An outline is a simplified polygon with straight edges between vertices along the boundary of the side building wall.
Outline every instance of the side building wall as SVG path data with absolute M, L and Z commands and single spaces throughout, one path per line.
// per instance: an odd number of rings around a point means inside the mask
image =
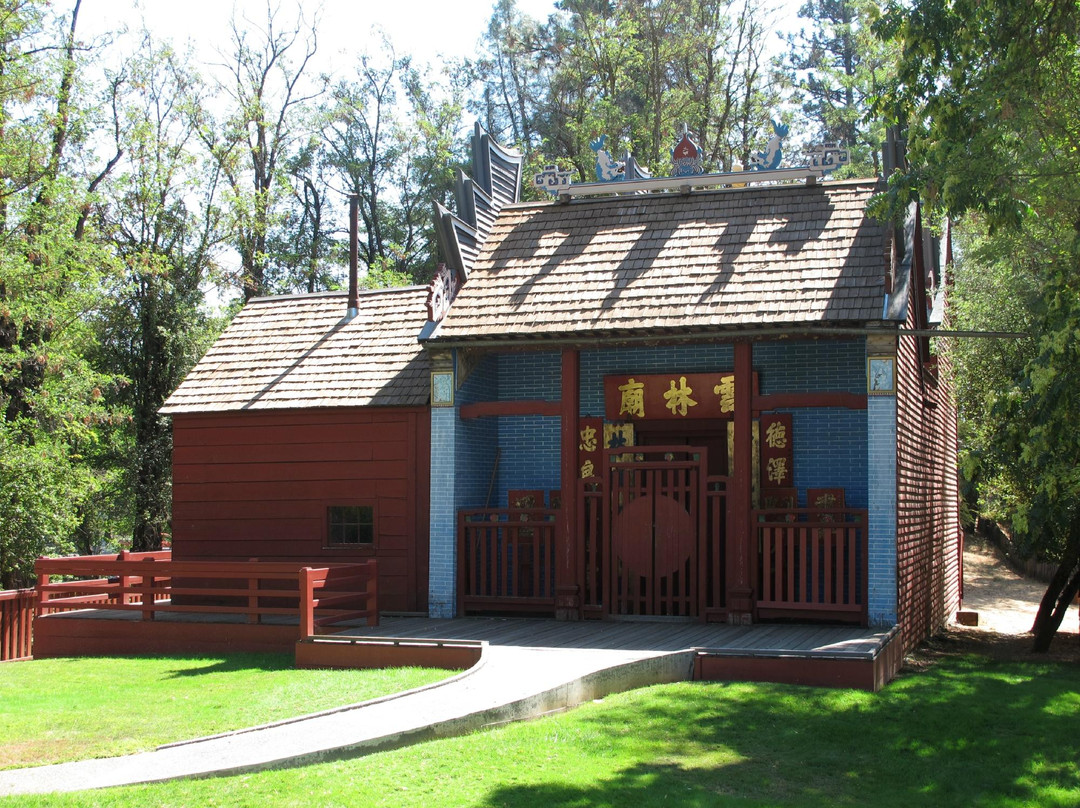
M 173 554 L 177 560 L 248 560 L 344 562 L 376 558 L 379 562 L 379 606 L 388 611 L 423 611 L 427 608 L 430 411 L 426 408 L 338 409 L 173 415 Z M 326 513 L 330 505 L 373 505 L 376 537 L 372 546 L 328 547 Z
M 947 356 L 939 355 L 937 372 L 920 367 L 918 336 L 901 336 L 898 341 L 897 362 L 897 473 L 897 616 L 904 633 L 905 654 L 942 626 L 959 606 L 961 553 L 957 467 L 957 417 Z M 913 327 L 918 295 L 912 294 L 907 327 Z

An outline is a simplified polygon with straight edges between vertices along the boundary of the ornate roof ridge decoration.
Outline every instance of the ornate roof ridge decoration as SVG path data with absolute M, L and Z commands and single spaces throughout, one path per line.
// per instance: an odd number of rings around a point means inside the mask
M 519 201 L 524 158 L 520 153 L 502 146 L 477 122 L 471 139 L 472 177 L 459 170 L 455 190 L 455 199 L 458 211 L 457 216 L 436 202 L 436 234 L 440 249 L 450 271 L 456 275 L 457 281 L 449 289 L 452 295 L 467 280 L 480 247 L 490 232 L 499 211 L 504 207 Z
M 773 135 L 769 138 L 765 152 L 756 152 L 749 157 L 752 169 L 758 171 L 772 171 L 778 169 L 782 160 L 782 142 L 789 132 L 789 126 L 772 120 Z
M 764 152 L 754 152 L 750 159 L 751 166 L 746 170 L 705 174 L 702 165 L 702 151 L 695 134 L 685 124 L 676 144 L 671 150 L 673 176 L 653 177 L 627 153 L 622 163 L 614 161 L 606 148 L 607 137 L 603 134 L 589 145 L 597 154 L 596 171 L 598 182 L 576 184 L 568 183 L 555 165 L 545 167 L 544 173 L 537 175 L 534 184 L 547 190 L 564 203 L 573 197 L 583 196 L 673 191 L 687 193 L 696 188 L 745 188 L 748 184 L 800 181 L 812 186 L 836 169 L 849 163 L 849 150 L 836 142 L 811 146 L 810 165 L 785 168 L 779 167 L 783 158 L 782 142 L 789 132 L 789 127 L 772 120 L 773 133 Z
M 705 174 L 702 163 L 702 150 L 696 139 L 696 135 L 684 124 L 682 135 L 676 144 L 671 150 L 673 176 L 679 177 L 698 176 Z

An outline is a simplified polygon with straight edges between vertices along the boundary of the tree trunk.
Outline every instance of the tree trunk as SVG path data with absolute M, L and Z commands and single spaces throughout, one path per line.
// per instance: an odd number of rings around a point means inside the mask
M 1066 551 L 1052 579 L 1042 600 L 1031 631 L 1034 635 L 1033 651 L 1041 653 L 1047 652 L 1071 602 L 1075 598 L 1080 585 L 1080 517 L 1076 517 L 1071 523 Z

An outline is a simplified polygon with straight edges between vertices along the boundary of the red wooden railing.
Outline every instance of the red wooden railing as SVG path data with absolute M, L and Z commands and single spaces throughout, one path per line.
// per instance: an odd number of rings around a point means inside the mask
M 370 560 L 362 563 L 320 568 L 305 567 L 300 570 L 300 595 L 299 600 L 301 637 L 310 637 L 319 633 L 321 628 L 351 620 L 365 619 L 368 626 L 377 626 L 379 621 L 377 606 L 377 561 Z
M 321 627 L 349 620 L 365 618 L 369 625 L 378 625 L 376 561 L 308 567 L 295 562 L 227 561 L 172 561 L 170 552 L 155 553 L 39 559 L 34 566 L 39 580 L 36 588 L 38 616 L 77 609 L 140 612 L 143 620 L 154 620 L 159 612 L 198 615 L 236 615 L 255 625 L 270 617 L 282 620 L 294 616 L 309 636 Z M 77 580 L 52 581 L 59 576 Z
M 601 478 L 592 477 L 578 480 L 578 492 L 580 505 L 578 531 L 578 552 L 579 580 L 583 581 L 582 608 L 585 615 L 591 617 L 603 616 L 604 610 L 604 587 L 605 571 L 603 562 L 604 554 L 604 516 L 607 503 Z
M 702 614 L 708 619 L 716 619 L 726 608 L 726 577 L 725 573 L 727 529 L 727 486 L 730 478 L 724 476 L 711 476 L 706 478 L 705 495 L 705 530 L 702 540 L 700 571 L 701 577 L 700 592 L 702 600 Z
M 555 536 L 557 511 L 550 509 L 477 509 L 460 511 L 458 515 L 459 612 L 478 611 L 508 611 L 553 612 L 555 607 Z
M 32 646 L 32 622 L 34 613 L 35 589 L 0 590 L 0 662 L 17 660 L 30 658 Z
M 762 617 L 779 616 L 807 616 L 845 620 L 865 623 L 867 619 L 868 546 L 867 541 L 867 511 L 852 509 L 821 510 L 815 509 L 785 509 L 753 512 L 753 521 L 758 532 L 759 549 L 757 569 L 758 615 Z

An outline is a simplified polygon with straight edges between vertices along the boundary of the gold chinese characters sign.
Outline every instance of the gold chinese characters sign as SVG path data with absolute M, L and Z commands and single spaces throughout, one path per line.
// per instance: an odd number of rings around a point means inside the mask
M 762 414 L 759 425 L 760 470 L 762 489 L 787 488 L 794 485 L 793 466 L 792 417 L 790 413 Z
M 605 423 L 602 418 L 584 417 L 579 420 L 578 455 L 579 477 L 588 478 L 600 475 L 604 449 L 617 449 L 625 446 L 629 447 L 634 445 L 634 427 L 632 423 Z
M 695 373 L 687 374 L 673 373 L 669 374 L 643 374 L 606 376 L 604 380 L 605 416 L 610 421 L 705 419 L 733 418 L 735 395 L 735 375 L 731 373 Z

